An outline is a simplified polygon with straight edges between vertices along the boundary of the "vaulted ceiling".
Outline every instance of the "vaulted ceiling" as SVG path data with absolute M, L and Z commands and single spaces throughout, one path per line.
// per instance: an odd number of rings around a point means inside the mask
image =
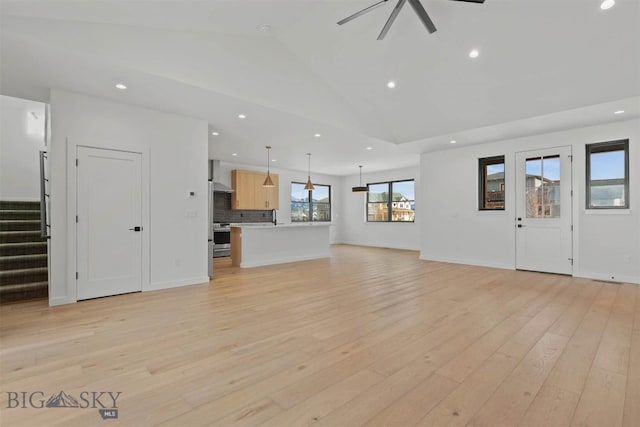
M 451 138 L 463 145 L 640 116 L 640 0 L 619 0 L 611 10 L 601 11 L 600 0 L 488 0 L 483 4 L 438 0 L 421 0 L 439 29 L 430 36 L 409 7 L 404 9 L 384 41 L 375 40 L 394 5 L 393 1 L 341 27 L 335 22 L 375 2 L 371 0 L 121 0 L 2 0 L 1 89 L 3 94 L 46 101 L 51 86 L 205 119 L 219 136 L 210 136 L 211 158 L 264 166 L 266 144 L 272 145 L 278 168 L 306 169 L 306 152 L 313 152 L 312 171 L 340 175 L 357 173 L 358 163 L 372 170 L 416 165 L 421 151 L 448 148 Z M 125 92 L 113 88 L 119 81 L 129 86 Z M 469 50 L 479 49 L 479 58 L 470 59 Z M 389 80 L 397 82 L 394 89 L 386 88 Z M 625 109 L 625 115 L 612 115 L 618 109 Z

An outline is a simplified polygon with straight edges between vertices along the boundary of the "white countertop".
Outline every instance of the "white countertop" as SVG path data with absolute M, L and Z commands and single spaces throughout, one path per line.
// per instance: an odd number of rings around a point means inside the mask
M 269 228 L 273 229 L 295 227 L 317 227 L 330 226 L 335 224 L 328 222 L 310 222 L 288 223 L 278 223 L 276 226 L 269 222 L 265 223 L 231 223 L 229 227 L 246 228 Z

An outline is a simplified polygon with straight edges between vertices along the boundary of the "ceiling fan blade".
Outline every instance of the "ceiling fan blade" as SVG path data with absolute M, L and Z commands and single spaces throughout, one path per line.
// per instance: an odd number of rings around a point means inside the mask
M 371 11 L 381 5 L 387 2 L 389 0 L 382 0 L 377 3 L 351 15 L 337 22 L 338 25 L 342 25 L 358 17 Z
M 433 33 L 437 31 L 437 29 L 419 0 L 408 0 L 410 4 L 425 26 L 429 32 L 429 33 Z
M 391 14 L 382 30 L 377 39 L 378 40 L 383 40 L 388 32 L 391 26 L 397 17 L 401 9 L 405 5 L 407 0 L 399 0 Z
M 484 3 L 485 0 L 451 0 L 453 1 L 457 1 L 473 3 Z

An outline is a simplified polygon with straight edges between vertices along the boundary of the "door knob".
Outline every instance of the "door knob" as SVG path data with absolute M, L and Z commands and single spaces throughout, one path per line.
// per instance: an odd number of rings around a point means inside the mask
M 142 227 L 140 226 L 135 226 L 135 227 L 128 229 L 131 231 L 139 232 L 142 231 Z

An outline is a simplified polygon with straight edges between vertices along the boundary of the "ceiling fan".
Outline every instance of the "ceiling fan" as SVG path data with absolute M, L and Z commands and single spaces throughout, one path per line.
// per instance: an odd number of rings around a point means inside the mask
M 379 35 L 378 40 L 383 40 L 401 10 L 408 1 L 417 15 L 430 33 L 435 33 L 437 29 L 419 0 L 399 0 Z M 338 25 L 342 25 L 350 21 L 371 11 L 390 0 L 382 0 L 345 18 L 337 22 Z M 451 0 L 454 1 L 459 1 L 471 3 L 484 3 L 485 0 Z

